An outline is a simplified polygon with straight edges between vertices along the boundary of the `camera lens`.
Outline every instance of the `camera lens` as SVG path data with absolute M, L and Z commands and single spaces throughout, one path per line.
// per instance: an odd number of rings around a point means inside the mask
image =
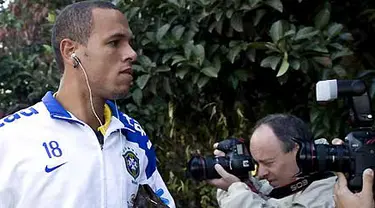
M 229 162 L 227 158 L 225 157 L 204 157 L 197 155 L 198 156 L 193 156 L 188 163 L 187 168 L 187 172 L 188 176 L 196 180 L 200 181 L 208 179 L 221 178 L 221 177 L 216 171 L 214 167 L 214 165 L 218 163 L 218 164 L 222 165 L 224 169 L 228 170 L 229 168 Z
M 316 145 L 316 151 L 317 155 L 316 159 L 318 163 L 317 167 L 318 171 L 322 172 L 323 171 L 332 171 L 349 172 L 351 168 L 351 162 L 348 148 L 344 145 L 325 145 L 319 144 L 321 145 Z
M 300 151 L 297 157 L 297 161 L 302 173 L 308 174 L 314 172 L 336 171 L 343 172 L 349 172 L 351 169 L 351 162 L 350 151 L 346 145 L 339 145 L 317 144 L 316 145 L 307 142 L 300 145 Z

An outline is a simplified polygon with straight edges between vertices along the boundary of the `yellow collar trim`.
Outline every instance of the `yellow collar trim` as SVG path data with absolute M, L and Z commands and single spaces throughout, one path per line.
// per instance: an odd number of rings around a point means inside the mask
M 105 123 L 102 126 L 98 127 L 98 132 L 99 130 L 102 134 L 104 136 L 109 126 L 111 120 L 112 114 L 110 107 L 106 104 L 104 106 L 104 119 Z

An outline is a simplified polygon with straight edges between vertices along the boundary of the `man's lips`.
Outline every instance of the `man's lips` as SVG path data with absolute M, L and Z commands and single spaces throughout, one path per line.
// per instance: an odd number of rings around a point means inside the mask
M 131 67 L 129 67 L 125 69 L 120 71 L 120 73 L 128 74 L 132 76 L 133 76 L 133 71 Z

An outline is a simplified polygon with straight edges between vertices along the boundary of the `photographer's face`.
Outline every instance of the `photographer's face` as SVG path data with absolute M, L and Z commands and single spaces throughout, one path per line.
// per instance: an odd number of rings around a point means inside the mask
M 298 172 L 298 167 L 296 161 L 296 156 L 298 149 L 297 145 L 291 152 L 285 153 L 282 148 L 282 144 L 279 140 L 275 135 L 272 129 L 267 125 L 263 124 L 255 130 L 251 138 L 250 143 L 250 150 L 253 158 L 258 164 L 258 169 L 257 174 L 259 178 L 268 180 L 270 184 L 274 187 L 278 187 L 286 185 L 292 182 L 296 179 L 295 176 Z

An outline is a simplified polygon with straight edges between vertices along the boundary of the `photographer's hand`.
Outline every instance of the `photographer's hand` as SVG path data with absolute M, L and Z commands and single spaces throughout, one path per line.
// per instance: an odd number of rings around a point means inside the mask
M 369 208 L 374 208 L 375 204 L 374 205 L 373 192 L 373 184 L 374 172 L 370 169 L 366 169 L 363 173 L 363 182 L 362 191 L 358 193 L 353 193 L 348 189 L 347 185 L 347 181 L 343 173 L 337 173 L 338 181 L 335 185 L 334 192 L 334 196 L 336 207 L 341 208 L 350 208 L 354 207 Z
M 230 185 L 235 182 L 239 182 L 240 180 L 240 179 L 224 170 L 224 169 L 221 165 L 217 164 L 213 167 L 215 167 L 215 169 L 222 178 L 218 179 L 213 179 L 207 180 L 208 183 L 214 186 L 223 190 L 227 191 Z M 214 151 L 214 155 L 217 156 L 225 156 L 225 154 L 224 152 L 217 149 L 218 143 L 215 143 L 213 146 L 215 150 Z
M 215 179 L 207 180 L 208 183 L 216 187 L 226 191 L 228 190 L 229 186 L 236 182 L 240 182 L 240 179 L 224 170 L 224 169 L 221 165 L 217 164 L 214 165 L 215 169 L 217 172 L 222 178 L 218 179 Z
M 222 156 L 220 157 L 225 156 L 225 153 L 224 152 L 217 149 L 219 143 L 215 143 L 213 146 L 214 148 L 214 152 L 212 153 L 216 156 Z

